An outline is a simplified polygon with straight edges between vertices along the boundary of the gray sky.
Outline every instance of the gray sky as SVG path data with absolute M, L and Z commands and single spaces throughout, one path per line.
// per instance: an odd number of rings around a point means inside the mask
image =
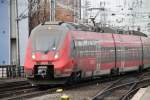
M 91 3 L 91 7 L 100 7 L 100 1 L 101 3 L 101 7 L 105 7 L 107 11 L 103 12 L 102 11 L 96 19 L 97 22 L 103 21 L 108 24 L 112 26 L 115 26 L 124 28 L 128 29 L 127 27 L 130 26 L 129 29 L 134 29 L 135 31 L 139 26 L 141 29 L 141 31 L 149 35 L 150 31 L 148 31 L 150 28 L 150 27 L 147 26 L 148 23 L 150 23 L 150 17 L 149 19 L 150 13 L 150 1 L 148 0 L 87 0 Z M 87 17 L 89 18 L 91 16 L 95 16 L 98 11 L 91 11 Z M 102 17 L 103 15 L 103 13 L 105 13 L 105 21 L 104 18 Z M 115 16 L 112 16 L 112 13 L 115 13 Z M 129 10 L 132 8 L 133 8 L 133 10 Z M 86 0 L 83 0 L 84 3 Z M 135 26 L 137 27 L 132 27 Z

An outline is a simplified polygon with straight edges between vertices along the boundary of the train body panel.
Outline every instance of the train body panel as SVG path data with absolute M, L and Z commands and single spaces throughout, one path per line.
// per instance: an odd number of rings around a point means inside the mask
M 126 35 L 117 34 L 105 33 L 106 34 L 100 33 L 85 31 L 70 30 L 70 25 L 68 29 L 65 27 L 69 25 L 65 23 L 62 26 L 53 24 L 51 25 L 48 24 L 44 25 L 40 25 L 32 31 L 29 41 L 26 53 L 25 64 L 25 69 L 27 74 L 34 79 L 38 80 L 42 78 L 41 82 L 46 79 L 49 80 L 54 80 L 58 78 L 62 78 L 64 80 L 68 81 L 68 79 L 77 78 L 81 78 L 92 77 L 100 75 L 109 74 L 117 74 L 130 71 L 137 70 L 150 67 L 150 38 L 145 37 Z
M 102 72 L 105 72 L 107 70 L 108 73 L 104 73 L 106 74 L 110 73 L 110 71 L 114 66 L 115 68 L 115 62 L 114 57 L 115 59 L 114 47 L 114 43 L 113 39 L 112 34 L 101 34 L 86 32 L 72 32 L 73 34 L 73 38 L 75 42 L 76 54 L 77 57 L 75 57 L 79 59 L 78 60 L 77 62 L 80 67 L 82 67 L 82 69 L 84 72 L 88 71 L 88 72 L 90 71 L 94 73 L 94 75 L 105 74 Z

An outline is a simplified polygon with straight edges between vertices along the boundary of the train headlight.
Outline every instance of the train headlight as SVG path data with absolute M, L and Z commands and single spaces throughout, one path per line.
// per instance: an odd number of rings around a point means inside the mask
M 32 59 L 35 59 L 36 58 L 34 54 L 32 54 Z
M 56 53 L 54 57 L 56 59 L 60 58 L 59 57 L 59 53 Z

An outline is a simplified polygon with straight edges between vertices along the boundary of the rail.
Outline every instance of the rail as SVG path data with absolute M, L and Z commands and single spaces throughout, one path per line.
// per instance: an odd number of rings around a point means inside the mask
M 137 77 L 129 77 L 125 78 L 122 80 L 117 81 L 114 83 L 112 83 L 112 85 L 102 91 L 101 91 L 91 99 L 94 100 L 101 100 L 108 99 L 123 100 L 130 100 L 131 98 L 137 90 L 143 87 L 149 86 L 150 84 L 150 78 L 148 77 L 150 74 L 149 72 L 147 73 L 141 74 L 143 75 L 138 74 Z

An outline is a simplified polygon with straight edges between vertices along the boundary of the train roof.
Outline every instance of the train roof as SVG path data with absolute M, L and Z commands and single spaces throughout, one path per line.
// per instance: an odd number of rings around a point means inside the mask
M 53 22 L 46 22 L 42 23 L 36 27 L 30 32 L 33 33 L 33 31 L 40 29 L 42 27 L 52 26 L 56 26 L 60 27 L 60 30 L 62 28 L 68 30 L 82 31 L 91 31 L 91 30 L 90 26 L 82 24 L 69 22 L 57 21 Z
M 101 38 L 108 38 L 106 39 L 111 38 L 112 38 L 112 34 L 114 33 L 104 33 L 106 34 L 102 33 L 94 32 L 90 32 L 76 31 L 72 31 L 73 37 L 74 39 L 81 40 L 99 40 Z M 140 37 L 140 36 L 125 34 L 114 34 L 114 36 L 125 37 L 127 39 L 129 37 L 132 39 L 130 40 L 135 40 Z
M 103 34 L 111 33 L 116 34 L 127 34 L 131 35 L 142 36 L 147 37 L 147 35 L 143 33 L 138 31 L 132 31 L 134 30 L 128 31 L 126 31 L 121 29 L 117 29 L 109 27 L 102 27 L 98 30 L 95 29 L 98 29 L 91 26 L 83 24 L 70 22 L 56 21 L 52 22 L 48 21 L 50 22 L 46 22 L 42 23 L 33 29 L 31 33 L 41 27 L 41 26 L 45 27 L 46 26 L 47 28 L 48 24 L 50 26 L 58 26 L 60 30 L 63 29 L 69 30 L 80 31 L 96 32 Z

